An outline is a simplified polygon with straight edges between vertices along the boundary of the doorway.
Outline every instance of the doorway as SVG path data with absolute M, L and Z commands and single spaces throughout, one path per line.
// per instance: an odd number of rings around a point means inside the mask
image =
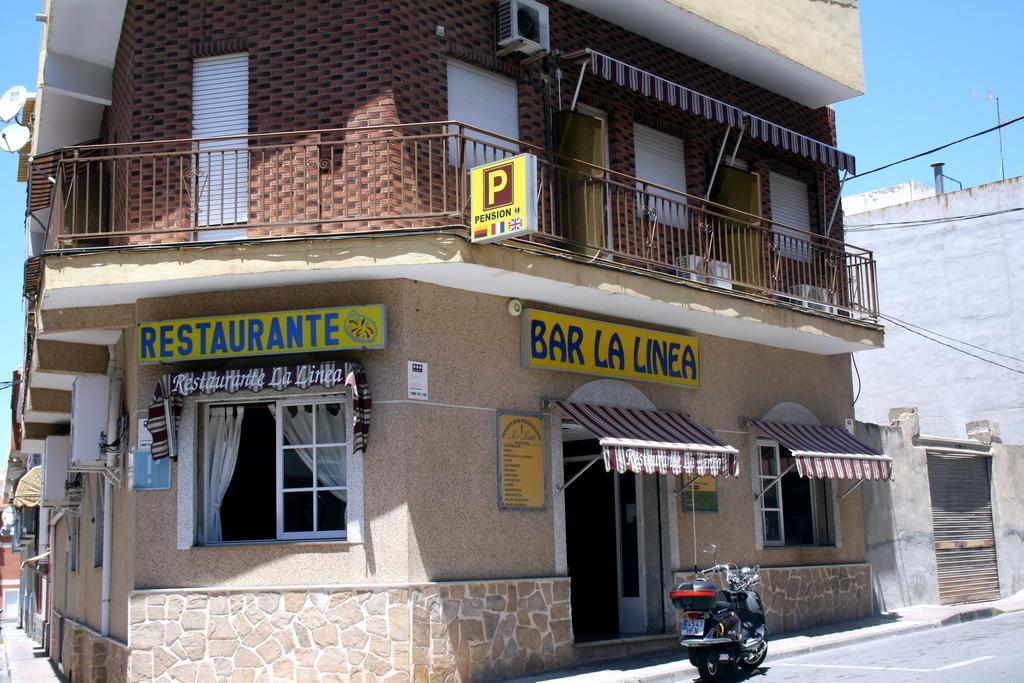
M 571 602 L 573 629 L 577 642 L 611 639 L 630 634 L 647 633 L 646 579 L 644 544 L 643 490 L 640 477 L 632 473 L 606 472 L 602 462 L 601 448 L 596 438 L 583 428 L 567 422 L 563 431 L 563 480 L 572 483 L 564 489 L 568 573 L 571 580 Z

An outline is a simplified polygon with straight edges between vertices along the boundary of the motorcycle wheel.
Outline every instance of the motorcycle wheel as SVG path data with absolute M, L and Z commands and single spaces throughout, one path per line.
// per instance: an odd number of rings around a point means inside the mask
M 738 668 L 745 672 L 751 672 L 756 671 L 765 660 L 767 655 L 767 644 L 763 643 L 759 652 L 744 656 L 741 656 L 737 664 Z
M 722 680 L 728 676 L 733 668 L 732 664 L 723 664 L 717 660 L 717 652 L 714 651 L 710 653 L 701 653 L 696 662 L 696 666 L 702 680 L 707 681 L 718 681 Z

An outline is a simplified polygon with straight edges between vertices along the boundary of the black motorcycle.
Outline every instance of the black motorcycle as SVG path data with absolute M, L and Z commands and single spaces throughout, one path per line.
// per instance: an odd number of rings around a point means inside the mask
M 759 566 L 738 568 L 734 563 L 718 564 L 697 573 L 697 580 L 677 584 L 669 594 L 681 618 L 681 645 L 687 649 L 690 661 L 698 670 L 704 681 L 720 680 L 738 670 L 744 673 L 755 671 L 767 657 L 766 629 L 763 603 L 754 588 L 759 582 Z M 720 589 L 705 577 L 721 573 L 725 579 L 725 587 Z M 714 546 L 708 546 L 705 552 L 715 552 Z

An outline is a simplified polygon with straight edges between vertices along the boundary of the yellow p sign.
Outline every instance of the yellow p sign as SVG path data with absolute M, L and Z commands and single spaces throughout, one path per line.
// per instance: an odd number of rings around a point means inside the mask
M 514 188 L 511 181 L 513 172 L 513 164 L 509 163 L 486 170 L 484 174 L 487 195 L 483 208 L 487 210 L 513 203 L 514 199 Z

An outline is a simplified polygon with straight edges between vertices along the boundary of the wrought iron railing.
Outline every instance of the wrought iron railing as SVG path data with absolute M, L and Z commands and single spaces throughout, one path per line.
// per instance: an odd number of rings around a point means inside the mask
M 875 260 L 870 252 L 831 238 L 774 222 L 665 187 L 454 121 L 171 141 L 76 146 L 64 149 L 57 164 L 47 241 L 48 251 L 108 246 L 121 247 L 233 239 L 255 239 L 408 229 L 467 227 L 469 196 L 468 172 L 473 166 L 521 152 L 538 156 L 539 231 L 528 241 L 574 253 L 582 258 L 786 302 L 841 316 L 877 317 Z

